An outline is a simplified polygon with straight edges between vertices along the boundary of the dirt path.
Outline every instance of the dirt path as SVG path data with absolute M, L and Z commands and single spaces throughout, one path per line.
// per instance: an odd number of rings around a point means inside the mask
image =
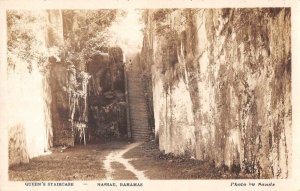
M 127 159 L 123 158 L 123 155 L 127 152 L 136 147 L 140 145 L 140 143 L 134 143 L 129 145 L 124 149 L 117 150 L 112 152 L 107 155 L 105 160 L 104 161 L 104 167 L 106 171 L 106 179 L 110 180 L 115 179 L 120 179 L 118 178 L 114 178 L 113 174 L 115 174 L 115 169 L 112 168 L 111 164 L 114 162 L 116 162 L 124 166 L 126 170 L 134 174 L 137 179 L 147 179 L 144 173 L 143 172 L 138 170 L 131 164 L 128 162 L 132 159 Z
M 212 163 L 195 160 L 188 156 L 176 157 L 170 154 L 166 155 L 159 151 L 158 146 L 153 142 L 149 142 L 141 144 L 137 143 L 129 144 L 123 141 L 115 141 L 94 145 L 78 145 L 72 148 L 62 149 L 60 148 L 54 149 L 52 154 L 45 156 L 41 156 L 33 159 L 27 164 L 22 164 L 14 166 L 9 169 L 9 179 L 15 181 L 21 180 L 24 181 L 31 181 L 86 180 L 116 180 L 151 179 L 211 179 L 244 178 L 254 178 L 250 176 L 241 174 L 225 168 L 215 168 Z
M 15 181 L 40 181 L 77 180 L 103 180 L 108 179 L 112 180 L 146 179 L 146 178 L 143 172 L 134 168 L 130 162 L 133 159 L 127 158 L 123 158 L 123 154 L 140 145 L 136 143 L 130 144 L 123 141 L 113 141 L 115 142 L 110 142 L 92 145 L 82 146 L 84 145 L 76 145 L 75 147 L 64 149 L 60 147 L 52 150 L 52 154 L 38 157 L 31 159 L 29 163 L 12 166 L 9 170 L 9 179 Z
M 248 178 L 246 179 L 256 178 L 251 175 L 242 173 L 234 169 L 230 169 L 222 166 L 217 167 L 212 163 L 208 161 L 202 161 L 196 160 L 192 157 L 187 155 L 179 156 L 175 156 L 171 154 L 166 154 L 158 149 L 158 145 L 151 141 L 142 144 L 130 150 L 123 155 L 123 158 L 130 159 L 130 163 L 138 170 L 143 171 L 148 178 L 152 180 L 155 179 L 220 179 L 241 179 Z

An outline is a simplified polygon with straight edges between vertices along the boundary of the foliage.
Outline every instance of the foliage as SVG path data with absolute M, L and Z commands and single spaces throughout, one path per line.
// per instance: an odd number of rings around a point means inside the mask
M 108 30 L 112 23 L 120 16 L 124 16 L 125 12 L 123 11 L 112 9 L 114 10 L 67 10 L 63 11 L 64 22 L 67 26 L 64 35 L 65 39 L 66 47 L 65 47 L 68 52 L 67 59 L 75 63 L 79 69 L 84 70 L 85 65 L 90 61 L 92 56 L 97 54 L 102 53 L 102 48 L 109 46 L 109 41 L 110 35 Z
M 11 69 L 15 69 L 16 65 L 19 61 L 26 61 L 29 72 L 31 72 L 33 64 L 37 64 L 39 66 L 43 66 L 46 62 L 48 54 L 48 50 L 43 46 L 45 42 L 43 37 L 44 30 L 45 18 L 42 12 L 37 12 L 33 13 L 32 11 L 23 11 L 20 10 L 16 11 L 7 11 L 7 33 L 8 59 L 8 63 Z
M 108 46 L 110 36 L 108 28 L 115 20 L 121 16 L 124 16 L 125 11 L 115 10 L 63 10 L 64 38 L 64 47 L 63 47 L 67 61 L 73 62 L 78 70 L 84 70 L 86 62 L 89 62 L 93 55 L 101 53 L 101 48 Z M 45 41 L 45 37 L 47 26 L 47 11 L 33 11 L 16 10 L 7 12 L 8 42 L 7 40 L 8 50 L 8 63 L 11 69 L 15 69 L 17 63 L 21 61 L 25 62 L 30 73 L 34 64 L 36 64 L 41 67 L 45 66 L 50 55 L 55 54 L 62 51 L 60 50 L 51 50 L 46 48 Z

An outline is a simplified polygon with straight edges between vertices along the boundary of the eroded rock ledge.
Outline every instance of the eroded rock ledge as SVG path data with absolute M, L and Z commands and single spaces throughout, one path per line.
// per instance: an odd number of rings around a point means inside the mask
M 288 177 L 291 160 L 291 121 L 292 117 L 291 96 L 291 16 L 290 9 L 216 9 L 196 10 L 187 9 L 183 10 L 149 10 L 145 16 L 146 24 L 143 53 L 146 68 L 149 64 L 148 70 L 152 69 L 152 79 L 156 134 L 159 138 L 160 149 L 167 153 L 171 152 L 178 155 L 188 153 L 198 159 L 212 161 L 216 166 L 225 165 L 230 168 L 239 165 L 244 173 L 252 173 L 260 177 L 269 178 L 273 177 L 280 178 Z

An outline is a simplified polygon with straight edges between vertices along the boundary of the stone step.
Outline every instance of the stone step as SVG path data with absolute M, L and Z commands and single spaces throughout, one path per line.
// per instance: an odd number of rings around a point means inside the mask
M 133 141 L 137 141 L 144 142 L 149 141 L 150 136 L 146 137 L 132 137 L 133 139 Z
M 132 126 L 132 130 L 135 131 L 150 131 L 150 128 L 148 124 L 135 124 L 135 126 Z
M 135 123 L 134 121 L 136 121 L 136 123 L 143 123 L 141 122 L 146 123 L 148 122 L 148 117 L 147 116 L 139 115 L 141 116 L 134 117 L 130 117 L 131 120 Z
M 143 83 L 136 81 L 132 80 L 128 80 L 128 87 L 132 87 L 135 86 L 143 88 L 144 87 Z
M 148 116 L 144 115 L 135 115 L 135 116 L 129 118 L 132 120 L 136 120 L 138 122 L 144 122 L 142 121 L 147 122 L 148 120 Z M 134 115 L 134 113 L 130 113 L 133 114 Z
M 133 120 L 137 120 L 138 122 L 145 121 L 145 122 L 148 121 L 148 116 L 145 114 L 137 114 L 133 112 L 129 113 L 133 116 L 129 118 Z
M 142 140 L 137 139 L 133 139 L 133 142 L 140 143 L 148 142 L 149 141 L 149 137 L 148 139 L 140 139 Z
M 148 115 L 147 114 L 147 110 L 145 106 L 144 108 L 138 107 L 140 108 L 136 107 L 138 108 L 131 108 L 130 110 L 131 114 L 138 115 L 142 115 L 147 117 Z
M 133 119 L 132 124 L 133 125 L 132 129 L 138 129 L 142 127 L 144 128 L 148 128 L 149 124 L 145 122 L 144 123 L 138 122 L 134 122 L 134 121 Z M 133 127 L 136 126 L 138 127 Z
M 136 86 L 143 87 L 144 86 L 142 82 L 140 81 L 138 81 L 130 79 L 128 81 L 128 87 Z
M 135 106 L 130 108 L 130 110 L 136 110 L 134 111 L 143 110 L 144 111 L 145 110 L 146 112 L 147 108 L 146 104 L 138 104 L 140 105 L 135 105 Z
M 137 94 L 144 95 L 144 90 L 142 88 L 134 87 L 130 87 L 132 88 L 128 88 L 129 92 L 129 95 Z
M 129 93 L 136 92 L 143 93 L 144 91 L 143 87 L 139 87 L 138 85 L 132 85 L 129 87 L 128 85 L 128 89 L 131 90 Z
M 142 108 L 146 108 L 146 103 L 143 102 L 139 100 L 132 100 L 133 101 L 131 102 L 130 102 L 131 100 L 130 99 L 129 102 L 131 105 L 132 107 L 130 108 L 135 109 L 137 109 L 141 107 Z M 134 106 L 132 106 L 133 103 Z M 136 103 L 137 102 L 139 103 Z
M 131 105 L 131 107 L 135 108 L 140 107 L 145 107 L 146 105 L 147 104 L 143 101 L 138 99 L 133 99 L 129 100 L 129 102 Z M 130 103 L 131 102 L 130 101 L 134 101 L 132 102 Z
M 149 140 L 149 136 L 151 132 L 149 128 L 148 120 L 147 107 L 145 97 L 143 81 L 140 71 L 134 69 L 128 71 L 128 93 L 129 105 L 130 115 L 131 127 L 132 137 L 134 141 L 145 141 Z
M 128 75 L 128 78 L 131 78 L 136 79 L 134 78 L 138 79 L 141 79 L 143 77 L 136 73 L 131 73 L 131 75 Z
M 133 108 L 130 108 L 131 111 L 135 111 L 140 112 L 138 111 L 146 112 L 147 110 L 147 109 L 146 105 L 137 105 Z
M 144 122 L 146 123 L 148 120 L 148 116 L 144 115 L 136 115 L 132 117 L 130 117 L 131 121 Z M 131 115 L 134 115 L 134 113 L 131 113 Z
M 130 100 L 135 101 L 131 103 L 130 102 L 131 106 L 146 105 L 146 101 L 145 103 L 144 99 L 140 98 L 129 98 L 129 101 L 132 101 Z
M 142 120 L 139 118 L 131 118 L 132 123 L 135 124 L 144 124 L 148 126 L 148 119 L 147 121 L 145 117 L 144 119 L 146 120 Z
M 136 124 L 132 124 L 132 131 L 138 130 L 141 129 L 148 129 L 149 127 L 149 125 L 147 124 L 140 124 L 134 123 Z M 144 130 L 141 130 L 141 131 L 145 131 Z M 145 130 L 146 131 L 147 131 L 149 130 Z M 134 127 L 135 126 L 137 127 Z
M 152 132 L 145 133 L 147 132 L 143 133 L 137 132 L 133 132 L 133 136 L 138 137 L 138 136 L 141 137 L 149 137 L 151 133 Z
M 129 93 L 127 94 L 130 95 L 138 95 L 142 97 L 146 96 L 145 95 L 144 91 L 142 90 L 141 92 L 140 88 L 128 88 Z
M 145 104 L 146 104 L 146 102 L 144 96 L 143 97 L 134 95 L 130 95 L 132 96 L 129 95 L 129 102 L 130 100 L 137 101 L 130 104 L 133 104 L 131 105 Z
M 149 135 L 151 132 L 152 131 L 131 131 L 136 135 Z
M 135 105 L 131 107 L 135 107 L 132 109 L 140 108 L 138 107 L 142 107 L 146 108 L 146 103 L 143 102 L 139 100 L 132 100 L 134 102 L 130 103 L 131 100 L 130 99 L 129 102 L 132 106 L 133 103 Z M 136 103 L 137 102 L 139 103 Z
M 146 103 L 145 100 L 145 96 L 144 95 L 130 94 L 129 93 L 129 98 L 130 100 L 143 101 L 145 103 Z M 134 102 L 133 104 L 135 104 Z
M 136 91 L 137 92 L 130 90 L 129 89 L 129 94 L 127 95 L 132 96 L 138 97 L 136 96 L 140 97 L 143 97 L 144 99 L 145 95 L 146 94 Z
M 132 131 L 136 132 L 137 131 L 146 132 L 150 131 L 150 129 L 148 125 L 136 125 L 136 127 L 131 129 L 133 130 Z
M 128 88 L 135 87 L 139 87 L 143 89 L 144 87 L 142 83 L 134 81 L 130 81 L 129 79 L 128 84 L 129 82 L 128 87 Z
M 146 122 L 141 121 L 137 121 L 138 119 L 133 120 L 135 119 L 131 120 L 133 125 L 142 126 L 144 126 L 148 127 L 149 126 L 148 122 L 144 121 Z M 135 123 L 135 121 L 136 121 L 136 122 Z
M 134 139 L 140 139 L 149 138 L 150 137 L 150 133 L 149 135 L 140 135 L 136 134 L 132 136 Z
M 140 104 L 136 104 L 129 109 L 135 110 L 146 109 L 147 107 L 145 103 L 138 103 Z M 135 101 L 131 102 L 131 103 L 135 103 L 133 102 Z
M 142 86 L 144 84 L 142 80 L 139 78 L 128 78 L 128 82 L 130 82 L 134 84 L 140 84 Z M 130 85 L 131 85 L 131 84 L 130 83 Z
M 143 83 L 142 79 L 140 78 L 130 78 L 132 77 L 128 78 L 128 81 L 133 82 L 137 82 L 141 84 Z
M 128 88 L 129 92 L 129 95 L 137 94 L 144 95 L 144 91 L 142 90 L 140 89 L 142 88 L 134 87 L 130 87 L 132 88 Z
M 132 91 L 129 87 L 129 94 L 127 95 L 138 95 L 142 97 L 145 97 L 145 93 L 143 91 L 141 92 L 137 87 L 136 91 L 133 87 Z
M 147 118 L 142 117 L 144 118 L 140 117 L 138 118 L 130 118 L 132 122 L 132 123 L 137 124 L 147 124 L 148 126 L 148 122 Z M 142 120 L 143 119 L 145 120 Z
M 132 131 L 136 131 L 137 129 L 139 132 L 139 129 L 147 129 L 149 128 L 149 125 L 147 124 L 132 124 Z M 140 130 L 143 131 L 144 131 L 144 130 Z M 134 127 L 135 126 L 137 127 Z M 148 130 L 145 130 L 146 131 Z
M 145 103 L 141 101 L 135 100 L 129 100 L 129 104 L 132 106 L 129 108 L 134 109 L 147 108 L 147 107 L 146 103 Z M 133 102 L 130 102 L 131 101 Z M 137 102 L 139 103 L 136 103 Z
M 140 122 L 147 123 L 148 121 L 148 117 L 144 116 L 140 116 L 136 117 L 130 117 L 130 118 L 133 122 L 136 121 L 136 123 L 142 123 Z
M 146 120 L 142 120 L 139 118 L 131 118 L 131 120 L 132 124 L 137 125 L 137 124 L 142 125 L 148 126 L 149 124 L 148 125 L 148 121 L 145 117 L 144 119 Z
M 141 105 L 146 104 L 145 100 L 142 98 L 131 98 L 133 97 L 129 98 L 129 102 L 131 100 L 135 102 L 130 103 L 132 107 L 133 104 L 133 106 L 137 105 Z
M 147 109 L 146 105 L 137 105 L 136 107 L 132 108 L 129 109 L 132 111 L 138 111 L 136 112 L 140 111 L 144 111 L 143 112 L 147 111 Z
M 145 100 L 145 95 L 143 94 L 135 93 L 132 93 L 128 94 L 128 95 L 130 99 L 134 99 Z
M 135 111 L 140 111 L 138 110 L 144 111 L 148 110 L 147 109 L 146 105 L 141 105 L 143 104 L 139 105 L 134 106 L 136 107 L 131 107 L 130 110 Z
M 139 82 L 143 82 L 143 79 L 141 77 L 137 76 L 133 76 L 129 77 L 126 79 Z
M 145 137 L 146 136 L 150 136 L 151 132 L 150 131 L 148 132 L 132 132 L 132 135 L 135 136 Z
M 147 115 L 147 107 L 145 106 L 143 106 L 139 105 L 141 106 L 137 106 L 134 108 L 130 108 L 130 111 L 137 113 L 142 113 L 146 115 Z
M 135 114 L 145 114 L 143 115 L 148 116 L 147 113 L 147 108 L 144 106 L 140 106 L 135 108 L 130 108 L 130 111 L 134 113 Z
M 149 141 L 149 137 L 148 139 L 140 139 L 142 140 L 136 139 L 132 139 L 133 142 L 140 143 L 148 142 Z
M 147 115 L 146 111 L 147 113 L 147 108 L 144 106 L 138 106 L 140 107 L 132 108 L 129 110 L 137 114 L 139 114 L 140 113 L 145 115 L 146 117 Z
M 143 96 L 129 95 L 129 100 L 140 101 L 136 103 L 131 103 L 135 105 L 136 104 L 142 103 L 146 103 L 144 96 L 142 97 Z
M 136 120 L 132 120 L 132 125 L 135 125 L 131 128 L 136 129 L 138 129 L 142 127 L 144 128 L 144 127 L 148 128 L 149 124 L 146 122 L 133 122 Z M 133 127 L 136 126 L 138 127 Z
M 132 140 L 135 141 L 142 141 L 140 142 L 144 141 L 143 142 L 149 141 L 150 137 L 150 136 L 145 137 L 147 136 L 143 137 L 132 137 Z

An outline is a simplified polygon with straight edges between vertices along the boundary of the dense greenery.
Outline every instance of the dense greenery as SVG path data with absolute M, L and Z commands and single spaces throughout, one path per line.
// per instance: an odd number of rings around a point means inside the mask
M 86 63 L 90 62 L 93 56 L 97 54 L 101 54 L 104 46 L 105 47 L 109 46 L 110 38 L 109 28 L 113 22 L 121 16 L 124 16 L 125 12 L 123 11 L 113 9 L 113 10 L 63 10 L 64 28 L 65 47 L 67 54 L 67 60 L 74 62 L 79 69 L 84 70 Z
M 110 37 L 108 30 L 112 23 L 118 18 L 125 15 L 125 11 L 115 10 L 63 10 L 62 13 L 63 26 L 64 46 L 62 47 L 47 48 L 46 41 L 47 28 L 51 25 L 48 20 L 47 11 L 31 11 L 16 10 L 12 11 L 7 11 L 7 17 L 8 39 L 7 43 L 8 47 L 8 63 L 11 69 L 15 69 L 17 63 L 22 62 L 27 64 L 26 66 L 31 72 L 33 64 L 36 64 L 41 67 L 47 65 L 49 57 L 61 54 L 62 49 L 65 56 L 63 59 L 70 61 L 75 64 L 77 70 L 85 70 L 85 64 L 90 61 L 91 57 L 96 54 L 101 53 L 101 48 L 108 45 Z M 55 32 L 59 32 L 59 29 L 54 28 Z
M 7 34 L 8 63 L 11 69 L 16 69 L 16 63 L 21 63 L 18 61 L 22 61 L 26 66 L 30 73 L 33 64 L 37 64 L 41 67 L 46 62 L 49 52 L 45 47 L 45 39 L 43 35 L 44 27 L 46 23 L 45 17 L 45 13 L 41 12 L 21 11 L 7 11 Z

